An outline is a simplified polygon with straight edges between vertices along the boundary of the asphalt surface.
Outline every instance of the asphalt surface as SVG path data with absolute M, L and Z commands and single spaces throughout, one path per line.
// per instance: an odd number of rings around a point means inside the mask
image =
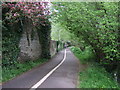
M 80 66 L 79 61 L 77 59 L 69 49 L 68 47 L 66 50 L 66 58 L 64 62 L 57 70 L 53 72 L 53 74 L 48 77 L 38 88 L 75 88 L 77 87 L 78 75 L 79 70 Z M 3 90 L 5 89 L 3 88 L 30 88 L 34 85 L 40 80 L 50 71 L 61 62 L 64 56 L 64 50 L 61 51 L 56 55 L 48 62 L 45 64 L 39 66 L 15 78 L 7 82 L 2 85 Z

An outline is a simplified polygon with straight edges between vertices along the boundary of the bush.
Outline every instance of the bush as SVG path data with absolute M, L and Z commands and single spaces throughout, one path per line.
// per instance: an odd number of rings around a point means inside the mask
M 77 47 L 72 47 L 71 49 L 73 53 L 74 53 L 76 57 L 78 57 L 82 64 L 83 63 L 84 64 L 88 62 L 93 61 L 95 57 L 93 53 L 91 48 L 90 47 L 86 47 L 84 51 L 81 51 L 81 49 Z

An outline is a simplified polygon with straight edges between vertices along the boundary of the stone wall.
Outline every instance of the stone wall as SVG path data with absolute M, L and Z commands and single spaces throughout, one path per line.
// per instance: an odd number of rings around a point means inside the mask
M 39 42 L 37 33 L 36 32 L 33 41 L 30 36 L 29 39 L 29 43 L 28 45 L 27 36 L 25 32 L 24 32 L 21 38 L 19 46 L 20 48 L 20 53 L 19 60 L 22 61 L 30 60 L 34 60 L 39 58 L 41 54 L 41 47 Z
M 41 47 L 38 36 L 37 31 L 38 30 L 33 29 L 31 23 L 30 25 L 30 21 L 29 21 L 25 23 L 24 24 L 23 30 L 24 28 L 25 30 L 24 29 L 20 40 L 19 47 L 20 47 L 20 51 L 18 59 L 20 61 L 37 60 L 36 59 L 40 58 L 41 52 Z
M 31 26 L 31 21 L 29 20 L 24 20 L 26 21 L 22 24 L 24 25 L 23 27 L 23 31 L 20 41 L 19 45 L 20 51 L 18 58 L 19 61 L 22 62 L 31 60 L 35 60 L 39 58 L 46 58 L 48 59 L 56 54 L 58 49 L 57 41 L 49 40 L 51 39 L 50 37 L 51 29 L 50 31 L 51 27 L 49 25 L 47 26 L 42 26 L 39 28 L 34 29 L 32 24 Z

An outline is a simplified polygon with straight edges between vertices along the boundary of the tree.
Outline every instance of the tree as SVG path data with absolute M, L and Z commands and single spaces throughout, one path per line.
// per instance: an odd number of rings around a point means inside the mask
M 29 40 L 28 38 L 29 34 L 28 31 L 29 31 L 26 25 L 32 26 L 31 28 L 35 30 L 37 30 L 38 34 L 42 34 L 41 33 L 44 35 L 39 36 L 40 41 L 41 45 L 41 48 L 44 49 L 44 48 L 47 50 L 42 50 L 42 54 L 41 56 L 44 58 L 50 58 L 49 46 L 50 38 L 50 33 L 51 25 L 48 19 L 49 19 L 50 16 L 49 5 L 51 3 L 47 2 L 3 2 L 2 5 L 2 24 L 3 44 L 3 60 L 2 65 L 6 67 L 7 66 L 12 66 L 16 64 L 18 56 L 19 50 L 19 43 L 21 35 L 23 31 L 26 31 L 27 35 L 28 44 L 29 44 Z M 41 39 L 42 37 L 42 41 Z M 42 42 L 43 40 L 43 44 Z
M 54 12 L 56 13 L 52 16 L 56 16 L 55 20 L 60 22 L 63 26 L 64 23 L 64 27 L 66 27 L 69 32 L 74 34 L 76 38 L 79 38 L 79 41 L 84 41 L 87 45 L 90 45 L 93 49 L 95 53 L 97 58 L 96 61 L 101 64 L 104 65 L 107 70 L 107 71 L 111 72 L 119 68 L 120 61 L 119 57 L 120 55 L 118 45 L 119 47 L 118 38 L 119 37 L 118 30 L 119 32 L 118 25 L 119 24 L 118 17 L 118 2 L 73 2 L 75 3 L 67 2 L 64 2 L 60 3 L 54 3 L 54 8 L 59 12 Z M 80 43 L 82 42 L 78 42 Z

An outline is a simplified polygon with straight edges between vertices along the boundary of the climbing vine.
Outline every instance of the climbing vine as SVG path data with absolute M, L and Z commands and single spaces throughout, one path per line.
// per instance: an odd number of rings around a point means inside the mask
M 51 25 L 49 21 L 46 22 L 47 25 L 45 26 L 39 26 L 37 29 L 38 34 L 39 36 L 39 40 L 41 44 L 42 53 L 41 57 L 44 58 L 50 58 L 51 57 L 50 52 L 50 44 L 51 36 L 50 38 L 51 29 Z
M 15 66 L 15 64 L 17 61 L 17 59 L 19 51 L 19 41 L 21 36 L 22 30 L 20 30 L 21 28 L 17 25 L 13 24 L 17 27 L 13 27 L 15 28 L 9 26 L 9 28 L 7 28 L 4 26 L 2 26 L 2 31 L 3 29 L 2 34 L 2 38 L 3 36 L 2 41 L 2 55 L 3 53 L 2 60 L 2 66 L 4 67 L 8 67 L 8 65 L 10 69 L 11 66 Z M 17 28 L 18 31 L 16 31 Z

